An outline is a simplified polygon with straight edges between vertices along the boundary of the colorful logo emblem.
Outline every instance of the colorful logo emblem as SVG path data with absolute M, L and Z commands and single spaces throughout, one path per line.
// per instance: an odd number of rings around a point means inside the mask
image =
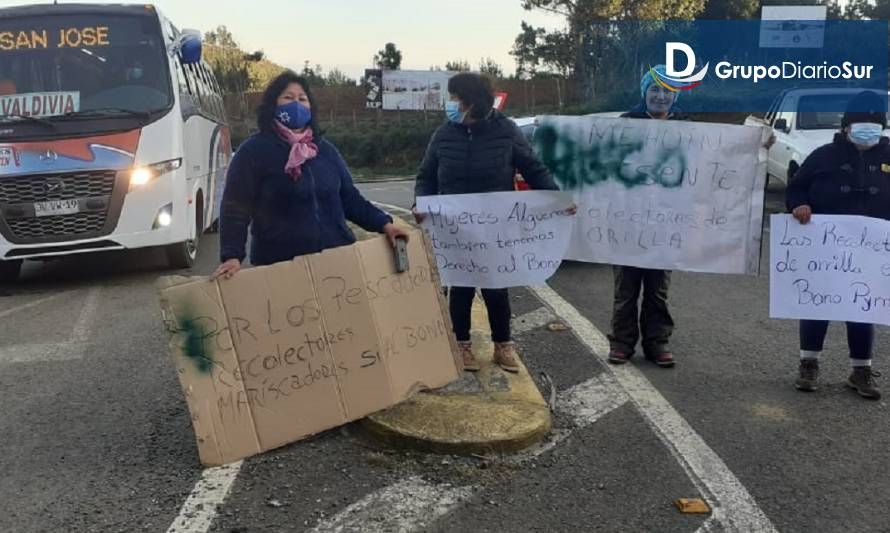
M 700 85 L 708 72 L 709 62 L 695 74 L 696 57 L 694 52 L 690 46 L 684 43 L 676 42 L 666 42 L 665 47 L 666 56 L 665 67 L 665 73 L 660 73 L 650 66 L 650 74 L 658 85 L 671 92 L 688 91 Z M 686 56 L 686 68 L 678 72 L 674 67 L 675 52 L 680 52 Z

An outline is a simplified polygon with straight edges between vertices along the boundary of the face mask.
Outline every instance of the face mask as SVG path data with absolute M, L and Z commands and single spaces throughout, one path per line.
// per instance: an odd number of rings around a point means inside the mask
M 448 101 L 445 105 L 445 112 L 448 120 L 454 123 L 463 123 L 466 116 L 466 112 L 461 112 L 459 108 L 459 102 L 455 101 Z
M 848 136 L 849 140 L 855 144 L 870 147 L 875 146 L 880 140 L 884 128 L 880 124 L 870 123 L 856 123 L 851 125 Z
M 284 105 L 279 105 L 276 110 L 276 118 L 281 124 L 290 129 L 301 129 L 307 126 L 310 122 L 312 118 L 311 110 L 299 102 L 295 101 Z

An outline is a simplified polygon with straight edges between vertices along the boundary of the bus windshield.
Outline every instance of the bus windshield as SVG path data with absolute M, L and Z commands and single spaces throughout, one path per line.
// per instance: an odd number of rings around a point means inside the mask
M 165 47 L 158 19 L 153 14 L 135 15 L 69 14 L 3 17 L 0 11 L 0 123 L 25 119 L 47 121 L 75 119 L 79 117 L 102 118 L 135 112 L 141 114 L 168 109 L 174 103 Z

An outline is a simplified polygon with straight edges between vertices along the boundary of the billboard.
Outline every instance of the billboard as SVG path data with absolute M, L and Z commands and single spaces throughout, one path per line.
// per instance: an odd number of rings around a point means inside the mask
M 388 110 L 442 110 L 448 98 L 447 84 L 449 79 L 457 72 L 445 71 L 399 70 L 389 70 L 369 69 L 365 71 L 364 84 L 366 91 L 366 106 L 370 108 Z

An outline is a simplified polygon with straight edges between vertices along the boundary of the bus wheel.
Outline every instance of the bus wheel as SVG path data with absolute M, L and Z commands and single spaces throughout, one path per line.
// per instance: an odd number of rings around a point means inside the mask
M 11 283 L 17 281 L 22 267 L 23 261 L 21 260 L 9 260 L 5 261 L 0 261 L 0 283 Z
M 189 240 L 184 242 L 170 245 L 166 248 L 166 253 L 170 266 L 175 269 L 188 269 L 193 267 L 197 254 L 197 240 Z

